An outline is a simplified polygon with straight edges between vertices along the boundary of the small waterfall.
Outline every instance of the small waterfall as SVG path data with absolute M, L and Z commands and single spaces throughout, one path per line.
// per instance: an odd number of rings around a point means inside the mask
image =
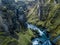
M 35 31 L 38 31 L 40 36 L 44 35 L 44 34 L 40 29 L 35 26 L 31 24 L 29 24 L 27 23 L 28 28 L 29 28 Z
M 37 26 L 30 24 L 27 23 L 27 28 L 30 29 L 35 30 L 33 31 L 38 31 L 40 36 L 41 37 L 36 38 L 32 40 L 32 45 L 52 45 L 50 41 L 47 37 L 45 33 L 42 31 L 41 32 L 41 28 L 40 30 Z
M 44 33 L 45 32 L 41 30 L 41 29 L 34 25 L 27 23 L 25 24 L 27 24 L 27 28 L 35 31 L 39 31 L 38 32 L 40 36 L 41 37 L 34 38 L 32 41 L 32 45 L 53 45 L 52 43 L 55 43 L 53 44 L 55 44 L 60 37 L 60 36 L 56 37 L 52 42 L 51 44 L 51 41 L 50 43 L 49 37 L 46 37 L 48 36 Z

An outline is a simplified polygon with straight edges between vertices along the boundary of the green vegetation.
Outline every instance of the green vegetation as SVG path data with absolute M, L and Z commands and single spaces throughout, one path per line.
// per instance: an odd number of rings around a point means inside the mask
M 26 45 L 30 45 L 31 41 L 31 38 L 34 37 L 33 32 L 29 29 L 27 29 L 29 30 L 24 33 L 19 33 L 19 41 L 18 39 L 19 45 L 24 45 L 22 44 Z
M 51 40 L 55 37 L 59 35 L 60 35 L 60 4 L 50 4 L 53 3 L 53 0 L 51 0 L 50 3 L 46 4 L 45 8 L 44 9 L 45 12 L 47 9 L 48 7 L 49 11 L 48 13 L 46 12 L 44 13 L 43 17 L 45 18 L 47 18 L 43 21 L 40 20 L 38 15 L 37 14 L 37 7 L 36 6 L 38 5 L 35 5 L 35 7 L 31 9 L 31 12 L 30 10 L 27 16 L 27 22 L 31 23 L 32 24 L 39 26 L 38 27 L 42 26 L 47 28 L 47 30 L 50 34 L 51 36 Z M 16 44 L 15 45 L 29 45 L 31 42 L 31 38 L 36 36 L 34 34 L 30 29 L 25 29 L 28 31 L 18 33 L 19 37 L 19 39 L 17 40 L 13 38 L 12 38 L 9 36 L 0 36 L 0 45 L 13 45 L 15 44 L 8 44 L 11 43 L 15 42 Z M 5 9 L 7 8 L 5 6 L 3 9 L 4 12 L 5 10 L 4 14 L 6 11 L 7 10 L 7 13 L 12 16 L 13 15 L 14 15 L 13 11 L 9 10 Z M 60 45 L 60 40 L 58 40 L 58 43 L 57 41 L 56 45 Z M 1 35 L 3 32 L 0 32 Z M 44 16 L 47 15 L 47 17 Z M 46 15 L 46 13 L 47 13 L 47 14 Z M 10 19 L 9 18 L 9 20 L 10 20 Z M 23 30 L 24 30 L 24 29 L 23 28 Z

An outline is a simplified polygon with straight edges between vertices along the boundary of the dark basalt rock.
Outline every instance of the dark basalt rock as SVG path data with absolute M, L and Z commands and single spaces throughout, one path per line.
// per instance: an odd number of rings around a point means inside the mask
M 18 39 L 18 35 L 15 33 L 19 33 L 20 31 L 20 26 L 24 28 L 25 30 L 27 27 L 26 21 L 27 21 L 25 12 L 23 12 L 27 10 L 26 4 L 23 2 L 19 3 L 21 2 L 18 3 L 18 1 L 16 4 L 14 0 L 2 0 L 2 9 L 0 11 L 1 11 L 3 16 L 2 17 L 3 23 L 0 25 L 2 30 L 7 33 L 5 33 L 6 36 L 7 34 L 12 37 Z M 21 6 L 18 6 L 19 5 Z M 11 13 L 12 13 L 12 14 L 11 15 Z M 3 35 L 4 35 L 5 34 L 3 34 Z

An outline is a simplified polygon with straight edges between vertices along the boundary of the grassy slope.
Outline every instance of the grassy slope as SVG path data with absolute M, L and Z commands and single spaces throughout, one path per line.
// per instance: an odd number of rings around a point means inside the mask
M 34 36 L 32 30 L 31 32 L 29 28 L 28 31 L 27 31 L 24 33 L 19 33 L 20 36 L 18 41 L 19 43 L 19 45 L 29 45 L 30 42 L 31 44 L 31 37 L 33 37 Z

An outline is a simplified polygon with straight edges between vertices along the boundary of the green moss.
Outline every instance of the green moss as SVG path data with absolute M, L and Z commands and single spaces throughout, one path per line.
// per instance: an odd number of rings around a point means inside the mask
M 24 33 L 19 33 L 20 36 L 18 41 L 19 43 L 19 45 L 29 45 L 27 44 L 31 43 L 31 38 L 34 36 L 32 31 L 30 30 L 29 30 Z

